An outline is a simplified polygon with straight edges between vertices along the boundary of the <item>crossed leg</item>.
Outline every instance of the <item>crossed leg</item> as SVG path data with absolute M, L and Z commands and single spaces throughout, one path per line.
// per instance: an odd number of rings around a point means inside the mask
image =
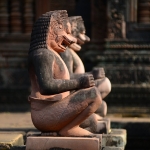
M 110 92 L 111 90 L 111 85 L 110 80 L 106 77 L 101 79 L 96 79 L 95 81 L 95 85 L 98 89 L 101 94 L 103 100 Z
M 59 135 L 64 136 L 90 136 L 94 134 L 84 129 L 79 127 L 80 124 L 97 110 L 97 108 L 101 105 L 102 101 L 101 96 L 97 88 L 95 87 L 90 87 L 92 88 L 83 89 L 79 90 L 63 99 L 57 102 L 53 102 L 41 100 L 37 100 L 31 101 L 31 114 L 33 123 L 37 129 L 38 129 L 44 133 L 46 133 L 44 134 L 51 133 L 48 135 L 55 135 L 56 131 Z
M 95 112 L 96 113 L 94 113 L 80 124 L 80 128 L 81 127 L 89 131 L 91 131 L 95 133 L 97 132 L 98 126 L 98 121 L 102 121 L 106 120 L 102 118 L 105 117 L 107 113 L 107 105 L 105 101 L 102 101 L 102 103 Z M 110 93 L 111 89 L 111 84 L 108 78 L 106 77 L 104 78 L 95 80 L 95 83 L 97 88 L 101 95 L 102 99 L 104 98 Z M 108 122 L 107 120 L 106 122 Z
M 78 91 L 75 94 L 70 100 L 71 103 L 78 102 L 77 103 L 77 105 L 79 105 L 83 104 L 83 107 L 80 108 L 79 113 L 74 116 L 74 119 L 59 131 L 59 134 L 63 136 L 93 136 L 94 134 L 78 126 L 82 123 L 82 122 L 95 112 L 97 109 L 101 104 L 102 100 L 100 95 L 96 87 L 91 87 L 93 88 L 90 88 Z M 69 104 L 71 105 L 68 105 L 67 109 L 74 107 L 72 104 Z M 77 100 L 76 96 L 79 96 L 78 100 Z M 83 94 L 82 96 L 80 95 Z

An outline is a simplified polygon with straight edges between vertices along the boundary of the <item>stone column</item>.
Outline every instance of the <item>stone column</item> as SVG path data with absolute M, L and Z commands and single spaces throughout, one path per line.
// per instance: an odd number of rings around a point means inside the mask
M 138 4 L 138 0 L 126 0 L 126 7 L 127 5 L 126 10 L 126 17 L 127 15 L 126 20 L 128 22 L 137 22 L 137 18 Z

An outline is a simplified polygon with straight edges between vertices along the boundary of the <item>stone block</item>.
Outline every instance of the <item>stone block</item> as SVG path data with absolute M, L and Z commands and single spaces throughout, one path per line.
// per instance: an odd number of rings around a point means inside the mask
M 111 133 L 111 135 L 116 134 L 121 135 L 123 137 L 124 147 L 126 145 L 127 141 L 127 131 L 124 129 L 111 129 L 110 135 Z
M 26 150 L 48 150 L 46 149 L 51 150 L 83 150 L 83 149 L 88 150 L 97 150 L 101 149 L 101 145 L 102 137 L 101 135 L 98 135 L 98 138 L 93 137 L 95 138 L 79 137 L 57 137 L 39 136 L 33 136 L 27 137 Z
M 120 134 L 103 134 L 102 139 L 102 147 L 111 146 L 120 147 L 124 147 L 125 145 L 124 136 Z
M 21 133 L 7 132 L 0 132 L 0 150 L 9 150 L 14 146 L 23 146 L 24 145 L 23 134 Z

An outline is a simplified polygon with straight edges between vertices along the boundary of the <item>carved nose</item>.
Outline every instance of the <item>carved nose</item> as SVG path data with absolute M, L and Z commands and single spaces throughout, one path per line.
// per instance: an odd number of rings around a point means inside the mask
M 90 40 L 90 38 L 86 35 L 85 34 L 86 42 L 89 42 Z
M 90 38 L 84 34 L 79 33 L 78 37 L 83 41 L 85 42 L 89 42 L 90 40 Z

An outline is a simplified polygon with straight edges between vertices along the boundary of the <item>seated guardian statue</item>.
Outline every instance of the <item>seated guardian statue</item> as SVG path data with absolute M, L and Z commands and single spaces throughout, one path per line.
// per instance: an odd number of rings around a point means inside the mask
M 30 47 L 28 55 L 29 72 L 31 83 L 31 93 L 28 98 L 30 102 L 31 108 L 31 115 L 32 121 L 35 127 L 43 133 L 50 135 L 71 136 L 95 136 L 96 134 L 86 130 L 80 127 L 80 124 L 95 112 L 100 106 L 102 102 L 101 94 L 100 93 L 95 85 L 95 82 L 92 74 L 85 74 L 77 78 L 71 79 L 67 67 L 62 59 L 59 54 L 60 52 L 64 52 L 69 45 L 78 41 L 71 35 L 71 31 L 68 27 L 69 24 L 67 11 L 63 10 L 58 10 L 56 11 L 51 11 L 44 14 L 38 19 L 34 25 L 32 30 Z M 76 92 L 69 92 L 74 90 Z
M 71 25 L 71 32 L 73 36 L 77 38 L 77 43 L 72 43 L 74 44 L 69 45 L 64 53 L 60 53 L 60 55 L 64 61 L 69 71 L 71 78 L 75 78 L 83 74 L 85 74 L 85 69 L 82 61 L 76 52 L 81 50 L 81 46 L 79 46 L 85 43 L 90 41 L 90 39 L 89 37 L 85 35 L 86 31 L 83 20 L 81 16 L 72 16 L 74 17 L 69 17 L 69 21 Z M 111 84 L 109 80 L 105 75 L 104 69 L 102 68 L 94 67 L 92 71 L 89 73 L 93 74 L 95 80 L 95 84 L 101 94 L 103 100 L 110 92 L 111 90 Z M 102 105 L 97 109 L 96 113 L 99 114 L 100 118 L 98 117 L 100 119 L 105 116 L 106 116 L 107 110 L 107 105 L 105 101 L 102 101 Z

